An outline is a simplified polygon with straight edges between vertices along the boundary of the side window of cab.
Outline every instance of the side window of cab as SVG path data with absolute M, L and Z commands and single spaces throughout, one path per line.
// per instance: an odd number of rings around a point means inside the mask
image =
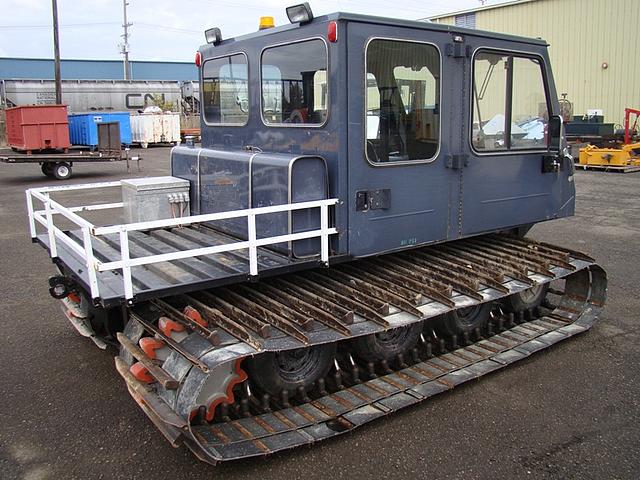
M 261 57 L 261 83 L 262 117 L 265 124 L 271 126 L 321 126 L 326 122 L 328 115 L 328 95 L 327 80 L 328 58 L 326 43 L 320 39 L 311 39 L 293 43 L 270 47 L 264 50 Z
M 436 157 L 439 147 L 440 125 L 439 107 L 440 91 L 440 55 L 438 49 L 430 44 L 407 41 L 380 39 L 373 39 L 368 44 L 366 50 L 365 104 L 366 140 L 366 157 L 374 165 L 387 164 L 391 162 L 428 161 Z
M 480 51 L 474 56 L 473 67 L 473 85 L 472 108 L 473 114 L 472 137 L 472 147 L 478 152 L 529 150 L 546 148 L 546 136 L 549 117 L 549 100 L 544 78 L 544 70 L 541 58 L 533 56 L 493 51 Z

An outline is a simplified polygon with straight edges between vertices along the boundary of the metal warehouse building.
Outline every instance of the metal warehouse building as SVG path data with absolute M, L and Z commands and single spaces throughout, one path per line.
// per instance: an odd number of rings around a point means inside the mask
M 567 97 L 574 105 L 574 115 L 586 114 L 588 109 L 601 109 L 607 122 L 622 123 L 625 107 L 640 108 L 640 66 L 635 49 L 637 44 L 637 26 L 640 19 L 640 0 L 519 0 L 499 4 L 460 11 L 429 18 L 434 22 L 545 39 L 550 45 L 549 51 L 558 93 L 567 93 Z
M 88 79 L 95 80 L 123 80 L 123 62 L 119 60 L 97 60 L 63 59 L 61 63 L 61 79 L 80 80 Z M 160 80 L 183 81 L 198 79 L 198 70 L 193 62 L 131 61 L 131 80 Z M 52 59 L 21 58 L 0 58 L 0 79 L 54 79 L 54 63 Z

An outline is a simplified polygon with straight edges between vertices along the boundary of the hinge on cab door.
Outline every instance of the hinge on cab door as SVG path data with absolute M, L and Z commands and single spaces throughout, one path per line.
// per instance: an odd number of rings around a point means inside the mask
M 459 154 L 457 155 L 447 155 L 445 158 L 447 168 L 455 169 L 459 169 L 463 168 L 467 166 L 469 161 L 467 156 L 469 155 Z
M 447 56 L 455 58 L 463 58 L 467 57 L 467 58 L 471 56 L 471 46 L 460 43 L 448 43 L 445 50 Z

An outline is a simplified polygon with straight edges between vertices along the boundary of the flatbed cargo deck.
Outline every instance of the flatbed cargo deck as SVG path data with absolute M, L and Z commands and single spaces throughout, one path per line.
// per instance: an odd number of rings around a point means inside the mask
M 78 193 L 121 188 L 121 182 L 105 182 L 96 184 L 35 188 L 27 191 L 31 239 L 45 247 L 64 273 L 71 276 L 83 289 L 90 292 L 94 304 L 109 307 L 124 303 L 133 304 L 142 300 L 256 279 L 261 275 L 273 275 L 327 264 L 329 255 L 329 236 L 338 232 L 328 226 L 329 208 L 338 201 L 329 199 L 285 205 L 175 218 L 157 221 L 97 226 L 78 214 L 96 211 L 111 211 L 110 218 L 118 218 L 122 213 L 124 201 L 68 207 L 52 198 L 63 193 Z M 256 235 L 256 216 L 289 212 L 310 208 L 320 209 L 322 220 L 320 229 L 290 234 L 265 237 Z M 305 258 L 295 258 L 264 248 L 269 245 L 320 236 L 322 255 Z M 252 238 L 245 240 L 223 233 L 212 227 L 216 221 L 247 218 L 249 232 L 253 231 Z M 57 219 L 66 220 L 77 228 L 62 230 Z M 37 224 L 47 228 L 43 233 L 38 233 Z
M 153 265 L 132 267 L 132 277 L 136 302 L 151 298 L 193 291 L 249 280 L 249 258 L 244 251 L 205 255 L 187 259 L 158 263 Z M 157 254 L 176 252 L 185 247 L 194 248 L 226 244 L 241 240 L 207 227 L 183 227 L 170 229 L 159 229 L 148 232 L 132 233 L 130 250 L 133 258 Z M 321 265 L 318 259 L 294 259 L 260 247 L 257 258 L 262 276 L 276 275 L 302 268 L 307 268 Z M 100 291 L 99 303 L 105 307 L 112 307 L 126 302 L 123 282 L 120 274 L 109 271 L 96 273 Z M 85 289 L 90 290 L 90 281 L 85 262 L 78 254 L 65 244 L 59 244 L 57 263 L 65 265 L 69 272 Z M 105 263 L 120 260 L 120 237 L 115 234 L 93 241 L 94 256 Z M 38 234 L 35 240 L 49 251 L 49 238 L 47 234 Z M 75 230 L 67 232 L 71 239 L 82 243 L 82 230 Z

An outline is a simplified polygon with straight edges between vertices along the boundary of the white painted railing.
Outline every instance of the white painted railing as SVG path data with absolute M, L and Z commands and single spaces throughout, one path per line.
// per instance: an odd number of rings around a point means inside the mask
M 124 297 L 130 301 L 134 295 L 131 271 L 132 267 L 245 249 L 249 251 L 249 275 L 254 276 L 258 275 L 257 247 L 317 237 L 321 238 L 320 257 L 322 262 L 329 263 L 329 236 L 338 233 L 336 229 L 329 226 L 329 207 L 337 203 L 338 199 L 330 199 L 183 217 L 161 220 L 105 226 L 97 226 L 79 216 L 76 212 L 81 212 L 122 208 L 124 203 L 118 202 L 71 207 L 66 207 L 51 198 L 52 193 L 120 187 L 120 182 L 105 182 L 90 184 L 34 188 L 26 191 L 30 233 L 33 240 L 37 235 L 37 223 L 44 226 L 48 236 L 49 250 L 52 258 L 58 257 L 58 241 L 64 244 L 83 260 L 87 268 L 91 297 L 99 299 L 100 295 L 97 272 L 113 270 L 122 270 Z M 129 248 L 129 232 L 134 231 L 160 229 L 243 217 L 247 218 L 248 239 L 225 244 L 131 258 Z M 320 208 L 320 228 L 315 230 L 261 238 L 256 230 L 256 217 L 260 215 L 299 210 L 312 208 Z M 93 242 L 96 236 L 119 233 L 120 245 L 120 260 L 103 262 L 95 258 Z M 82 232 L 82 243 L 77 242 L 55 224 L 55 215 L 60 215 L 79 227 Z M 34 198 L 43 204 L 44 210 L 34 210 Z

